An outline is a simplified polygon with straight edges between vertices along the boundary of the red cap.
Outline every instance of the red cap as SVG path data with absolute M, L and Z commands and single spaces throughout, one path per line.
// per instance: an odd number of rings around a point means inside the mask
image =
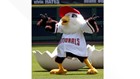
M 62 17 L 66 14 L 70 12 L 72 12 L 80 14 L 80 12 L 76 9 L 69 6 L 62 6 L 64 7 L 60 7 L 59 12 L 59 16 Z

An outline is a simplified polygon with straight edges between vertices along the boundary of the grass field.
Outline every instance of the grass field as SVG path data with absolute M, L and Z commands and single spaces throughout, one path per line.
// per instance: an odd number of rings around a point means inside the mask
M 97 69 L 99 72 L 99 74 L 93 75 L 87 75 L 86 73 L 88 69 L 86 68 L 88 67 L 85 67 L 81 69 L 80 69 L 77 71 L 68 71 L 66 75 L 53 75 L 48 72 L 50 71 L 45 70 L 39 66 L 39 65 L 36 60 L 34 55 L 32 53 L 32 79 L 103 79 L 103 69 Z M 57 45 L 45 45 L 41 46 L 34 46 L 33 45 L 32 50 L 41 50 L 39 51 L 43 52 L 47 50 L 51 52 L 53 51 L 56 46 Z M 96 48 L 99 49 L 103 48 L 103 46 L 101 45 L 97 45 Z

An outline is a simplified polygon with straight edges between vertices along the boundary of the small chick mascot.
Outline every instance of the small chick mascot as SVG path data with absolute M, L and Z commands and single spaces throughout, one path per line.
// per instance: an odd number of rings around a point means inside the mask
M 85 37 L 84 37 L 83 33 L 91 33 L 98 32 L 99 30 L 97 24 L 93 18 L 89 18 L 88 20 L 85 20 L 81 14 L 77 9 L 68 6 L 64 6 L 59 8 L 59 14 L 61 18 L 59 22 L 56 21 L 51 19 L 49 16 L 49 19 L 45 13 L 45 15 L 41 14 L 41 18 L 42 17 L 38 22 L 37 25 L 40 26 L 44 26 L 46 31 L 57 33 L 63 33 L 62 37 L 59 43 L 57 50 L 58 53 L 55 59 L 58 65 L 58 69 L 52 69 L 50 72 L 50 74 L 66 74 L 67 70 L 65 69 L 64 68 L 62 64 L 63 60 L 68 57 L 75 57 L 79 59 L 83 64 L 83 62 L 89 67 L 89 71 L 88 69 L 87 74 L 97 74 L 98 72 L 91 64 L 88 59 L 88 55 L 87 53 Z

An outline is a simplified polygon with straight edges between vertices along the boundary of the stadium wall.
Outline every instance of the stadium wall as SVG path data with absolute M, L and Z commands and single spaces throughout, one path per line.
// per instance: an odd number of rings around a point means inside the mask
M 101 17 L 98 19 L 97 20 L 98 25 L 100 29 L 100 32 L 99 33 L 89 34 L 84 34 L 87 41 L 90 42 L 88 41 L 93 42 L 103 42 L 103 24 L 104 26 L 103 21 L 103 4 L 46 4 L 48 5 L 44 4 L 40 5 L 33 4 L 32 7 L 32 42 L 58 42 L 60 39 L 62 34 L 57 34 L 46 32 L 43 27 L 40 28 L 36 26 L 37 21 L 38 21 L 40 16 L 38 15 L 42 13 L 47 13 L 51 18 L 59 21 L 60 19 L 59 15 L 58 10 L 60 6 L 71 6 L 79 10 L 85 19 L 89 18 L 90 17 L 94 14 L 98 15 L 99 16 Z

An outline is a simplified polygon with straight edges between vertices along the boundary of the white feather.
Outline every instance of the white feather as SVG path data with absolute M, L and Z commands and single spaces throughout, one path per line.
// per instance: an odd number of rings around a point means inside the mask
M 71 13 L 68 13 L 64 16 L 69 16 L 69 21 L 67 26 L 61 25 L 62 26 L 63 33 L 74 33 L 80 30 L 80 28 L 84 25 L 85 25 L 86 22 L 81 14 L 73 13 L 69 12 Z M 76 14 L 78 16 L 76 18 L 72 18 L 72 16 L 71 18 L 72 14 Z M 61 24 L 62 22 L 62 21 L 61 19 L 59 23 Z

